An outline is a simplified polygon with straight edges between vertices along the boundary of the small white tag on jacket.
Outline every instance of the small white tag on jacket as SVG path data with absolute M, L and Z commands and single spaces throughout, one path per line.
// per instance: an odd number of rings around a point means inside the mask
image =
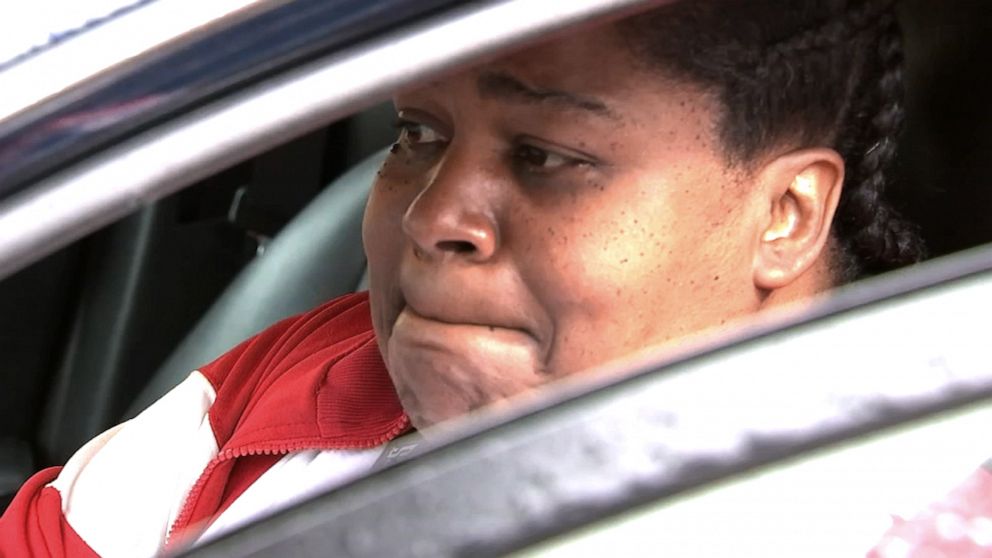
M 378 471 L 392 466 L 407 460 L 423 452 L 427 446 L 422 435 L 416 432 L 412 432 L 401 437 L 395 439 L 389 442 L 380 456 L 373 465 L 372 471 Z

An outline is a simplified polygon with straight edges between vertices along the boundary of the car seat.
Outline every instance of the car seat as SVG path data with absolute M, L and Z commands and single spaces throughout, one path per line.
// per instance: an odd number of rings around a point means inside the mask
M 131 418 L 179 383 L 196 368 L 215 359 L 234 346 L 280 319 L 305 311 L 329 299 L 365 288 L 366 261 L 361 241 L 362 216 L 370 187 L 386 152 L 380 151 L 366 159 L 335 180 L 290 222 L 282 230 L 267 246 L 262 254 L 246 267 L 216 301 L 154 374 L 127 411 L 125 418 Z

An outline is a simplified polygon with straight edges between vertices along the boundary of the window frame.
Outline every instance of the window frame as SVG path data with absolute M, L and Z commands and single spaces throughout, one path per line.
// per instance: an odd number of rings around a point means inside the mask
M 98 127 L 95 144 L 62 160 L 60 152 L 42 158 L 47 166 L 0 180 L 0 192 L 15 192 L 0 201 L 0 278 L 145 205 L 232 165 L 387 98 L 391 92 L 409 84 L 523 45 L 560 30 L 602 17 L 617 17 L 664 3 L 658 0 L 576 0 L 563 4 L 507 0 L 473 3 L 436 0 L 437 8 L 400 22 L 323 48 L 298 48 L 273 67 L 216 90 L 208 88 L 192 92 L 192 96 L 157 119 L 111 133 Z M 60 96 L 0 123 L 0 140 L 17 147 L 26 141 L 43 145 L 53 129 L 43 124 L 61 105 Z M 138 120 L 147 111 L 161 110 L 154 98 L 116 120 Z M 421 5 L 418 0 L 388 0 L 389 5 Z M 86 35 L 109 33 L 110 26 L 91 30 Z M 189 40 L 206 42 L 212 37 L 192 34 Z M 148 54 L 150 64 L 162 53 Z M 128 71 L 142 67 L 138 59 Z M 250 17 L 266 17 L 264 10 Z M 71 48 L 72 40 L 57 48 Z M 0 73 L 0 87 L 8 83 Z M 145 96 L 131 100 L 144 103 Z M 101 89 L 85 94 L 100 95 Z M 120 104 L 106 107 L 113 112 Z M 21 155 L 15 150 L 7 158 Z

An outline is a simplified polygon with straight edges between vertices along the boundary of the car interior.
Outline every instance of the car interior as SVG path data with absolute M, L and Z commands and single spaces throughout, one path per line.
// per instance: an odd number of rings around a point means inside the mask
M 203 180 L 79 241 L 0 282 L 0 351 L 4 356 L 0 376 L 0 510 L 32 471 L 62 463 L 90 438 L 119 421 L 134 416 L 197 367 L 280 318 L 304 311 L 329 298 L 365 288 L 365 262 L 360 235 L 365 198 L 385 149 L 394 138 L 392 106 L 384 103 L 301 137 Z M 992 241 L 992 222 L 985 214 L 992 201 L 984 160 L 992 148 L 992 80 L 985 69 L 992 65 L 992 51 L 985 42 L 992 20 L 983 1 L 936 2 L 906 1 L 902 15 L 906 37 L 908 122 L 899 160 L 899 188 L 906 188 L 908 202 L 901 209 L 920 225 L 932 258 Z

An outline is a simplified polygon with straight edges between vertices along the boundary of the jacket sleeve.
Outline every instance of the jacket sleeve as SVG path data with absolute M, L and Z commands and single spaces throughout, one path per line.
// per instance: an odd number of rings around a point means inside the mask
M 242 405 L 268 370 L 295 352 L 307 352 L 310 343 L 324 344 L 371 328 L 365 293 L 342 296 L 304 314 L 281 321 L 197 371 L 138 416 L 103 433 L 85 445 L 61 468 L 46 469 L 33 477 L 23 486 L 0 521 L 0 557 L 37 556 L 92 556 L 137 558 L 156 555 L 167 545 L 169 533 L 191 489 L 218 454 L 218 441 L 225 441 L 241 415 Z M 218 393 L 225 389 L 228 396 L 215 407 Z M 354 315 L 350 320 L 333 320 L 349 312 Z
M 29 479 L 22 487 L 0 520 L 0 555 L 7 557 L 89 557 L 97 555 L 79 536 L 67 522 L 62 512 L 60 496 L 56 489 L 48 486 L 57 476 L 62 467 L 53 467 L 39 472 Z
M 194 372 L 182 383 L 135 418 L 105 432 L 85 445 L 61 468 L 50 468 L 36 474 L 24 484 L 0 521 L 0 557 L 45 557 L 131 557 L 154 556 L 163 548 L 171 525 L 186 495 L 206 466 L 217 455 L 217 445 L 209 423 L 208 412 L 214 398 L 214 387 L 198 372 Z

